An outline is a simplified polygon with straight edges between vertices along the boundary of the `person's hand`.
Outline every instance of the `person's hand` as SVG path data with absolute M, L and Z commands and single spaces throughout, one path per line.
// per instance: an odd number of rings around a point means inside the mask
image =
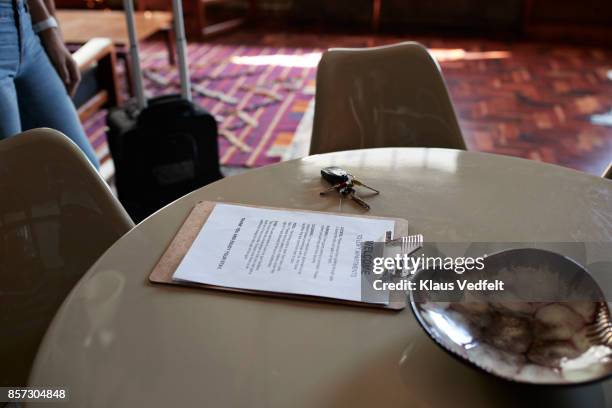
M 76 62 L 66 47 L 57 28 L 51 28 L 41 32 L 40 36 L 48 56 L 60 77 L 66 87 L 68 93 L 73 96 L 81 79 L 80 71 Z

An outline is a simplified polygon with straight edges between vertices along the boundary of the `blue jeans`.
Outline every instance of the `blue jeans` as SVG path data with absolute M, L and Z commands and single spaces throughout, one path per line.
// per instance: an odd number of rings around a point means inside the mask
M 33 32 L 31 19 L 23 0 L 0 0 L 0 140 L 28 129 L 40 127 L 48 127 L 58 130 L 66 135 L 79 146 L 95 167 L 99 167 L 98 159 L 84 132 L 73 103 L 68 94 L 64 85 L 45 52 L 38 36 Z

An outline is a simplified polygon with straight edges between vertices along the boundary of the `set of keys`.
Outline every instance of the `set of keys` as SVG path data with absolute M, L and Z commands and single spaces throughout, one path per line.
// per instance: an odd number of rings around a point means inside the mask
M 332 186 L 326 190 L 321 192 L 320 195 L 325 195 L 335 189 L 340 195 L 340 209 L 341 207 L 343 198 L 347 198 L 353 201 L 366 210 L 370 210 L 370 205 L 368 204 L 356 194 L 354 186 L 360 186 L 368 189 L 372 191 L 376 194 L 380 194 L 380 192 L 357 179 L 346 170 L 336 166 L 322 168 L 321 173 L 322 178 L 332 185 Z

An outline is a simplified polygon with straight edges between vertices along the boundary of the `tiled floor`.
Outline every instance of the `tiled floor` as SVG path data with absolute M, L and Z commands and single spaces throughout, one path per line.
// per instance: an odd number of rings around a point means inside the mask
M 221 43 L 326 48 L 337 46 L 350 47 L 372 46 L 410 40 L 420 41 L 431 49 L 440 61 L 459 117 L 461 126 L 470 149 L 518 156 L 553 163 L 600 175 L 612 159 L 612 66 L 612 49 L 518 42 L 507 42 L 482 39 L 445 39 L 426 37 L 377 36 L 310 33 L 263 32 L 251 29 L 241 31 L 213 40 Z

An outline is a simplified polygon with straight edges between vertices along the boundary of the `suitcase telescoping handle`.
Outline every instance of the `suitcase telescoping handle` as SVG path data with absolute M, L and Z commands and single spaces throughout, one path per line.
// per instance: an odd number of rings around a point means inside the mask
M 181 84 L 181 96 L 188 101 L 192 102 L 191 85 L 188 65 L 187 62 L 187 45 L 184 26 L 184 21 L 182 5 L 182 0 L 173 0 L 173 17 L 176 42 L 177 57 Z
M 188 101 L 192 101 L 191 86 L 187 60 L 187 50 L 182 7 L 182 0 L 172 0 L 173 6 L 173 15 L 179 73 L 181 82 L 181 96 Z M 131 73 L 139 109 L 146 107 L 147 103 L 144 93 L 142 75 L 142 71 L 139 58 L 139 50 L 135 24 L 133 0 L 123 0 L 129 39 L 130 40 L 129 49 L 131 64 Z

